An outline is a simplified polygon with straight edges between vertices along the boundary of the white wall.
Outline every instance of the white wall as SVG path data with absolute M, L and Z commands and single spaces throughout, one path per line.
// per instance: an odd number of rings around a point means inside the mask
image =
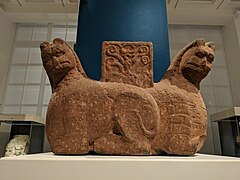
M 24 114 L 35 114 L 44 118 L 46 117 L 46 113 L 49 100 L 52 93 L 51 90 L 50 84 L 47 77 L 46 78 L 46 73 L 42 66 L 42 63 L 40 51 L 40 43 L 44 41 L 50 41 L 57 37 L 59 37 L 66 40 L 72 47 L 76 39 L 76 25 L 55 25 L 51 23 L 47 24 L 29 23 L 20 23 L 16 25 L 15 37 L 12 50 L 12 55 L 11 62 L 9 66 L 9 71 L 7 80 L 5 90 L 1 112 L 5 113 Z M 44 151 L 49 151 L 50 149 L 47 140 L 45 139 L 44 147 Z
M 0 104 L 2 104 L 2 98 L 6 80 L 7 76 L 9 63 L 11 59 L 11 56 L 14 39 L 15 33 L 15 24 L 9 21 L 0 8 L 0 30 L 1 28 L 0 35 Z
M 240 18 L 236 16 L 234 17 L 236 18 L 232 18 L 223 29 L 223 37 L 225 46 L 225 50 L 227 58 L 228 61 L 227 61 L 229 72 L 231 86 L 233 98 L 233 105 L 236 106 L 240 106 L 240 38 L 239 40 L 240 34 L 240 25 L 239 27 L 240 22 Z
M 240 11 L 237 11 L 235 14 L 234 18 L 236 30 L 238 37 L 239 47 L 240 45 Z
M 12 50 L 14 40 L 15 30 L 15 24 L 11 23 L 4 15 L 1 9 L 0 10 L 0 106 L 1 106 L 5 87 L 9 64 L 10 63 Z M 10 126 L 3 123 L 0 127 L 0 145 L 6 145 L 9 139 L 9 134 Z M 4 154 L 5 148 L 5 146 L 0 146 L 0 157 Z

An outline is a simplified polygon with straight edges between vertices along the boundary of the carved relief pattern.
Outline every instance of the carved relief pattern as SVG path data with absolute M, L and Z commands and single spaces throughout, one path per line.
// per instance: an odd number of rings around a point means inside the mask
M 198 145 L 199 144 L 192 140 L 197 138 L 200 134 L 204 134 L 206 127 L 205 120 L 207 120 L 206 114 L 204 112 L 206 111 L 200 102 L 199 97 L 194 97 L 188 94 L 188 99 L 183 95 L 177 93 L 173 94 L 169 93 L 165 91 L 161 91 L 163 92 L 159 102 L 159 106 L 161 110 L 162 118 L 161 125 L 165 128 L 161 129 L 163 139 L 162 141 L 164 151 L 170 153 L 174 153 L 178 154 L 180 152 L 183 154 L 191 154 L 197 151 Z M 191 101 L 194 99 L 196 101 Z
M 153 59 L 153 50 L 151 42 L 121 42 L 109 41 L 103 43 L 102 60 L 102 81 L 107 82 L 114 82 L 130 84 L 145 88 L 152 87 L 153 85 L 153 63 L 152 65 Z

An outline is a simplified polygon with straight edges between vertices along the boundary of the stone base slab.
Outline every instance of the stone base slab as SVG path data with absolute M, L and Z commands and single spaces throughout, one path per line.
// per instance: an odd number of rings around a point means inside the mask
M 228 179 L 235 180 L 239 180 L 240 174 L 240 159 L 238 158 L 218 156 L 198 154 L 189 157 L 173 156 L 96 156 L 92 155 L 74 156 L 58 156 L 51 153 L 44 153 L 40 154 L 28 155 L 23 156 L 3 158 L 0 159 L 0 180 L 28 180 L 32 179 L 37 180 L 45 180 L 49 179 L 64 180 L 68 179 L 75 180 L 84 179 L 89 180 L 93 179 L 106 180 L 131 180 L 129 179 L 145 180 L 152 179 L 150 180 L 160 179 L 173 180 L 177 179 L 192 180 L 224 180 Z

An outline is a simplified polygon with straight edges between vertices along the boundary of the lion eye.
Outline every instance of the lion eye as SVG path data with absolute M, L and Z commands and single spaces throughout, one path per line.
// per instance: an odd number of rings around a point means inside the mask
M 200 51 L 196 53 L 196 56 L 200 58 L 203 58 L 205 54 L 202 52 Z
M 64 54 L 65 52 L 65 51 L 58 47 L 53 47 L 52 50 L 53 55 L 58 56 L 60 56 Z
M 209 54 L 207 58 L 208 62 L 211 63 L 213 62 L 214 58 L 215 57 L 211 54 Z

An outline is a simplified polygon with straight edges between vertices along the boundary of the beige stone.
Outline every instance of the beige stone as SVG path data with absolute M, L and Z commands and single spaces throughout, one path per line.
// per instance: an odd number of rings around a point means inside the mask
M 18 156 L 22 155 L 26 155 L 28 153 L 29 147 L 29 142 L 30 140 L 28 135 L 14 135 L 13 139 L 11 139 L 9 143 L 7 145 L 5 151 L 5 157 Z

